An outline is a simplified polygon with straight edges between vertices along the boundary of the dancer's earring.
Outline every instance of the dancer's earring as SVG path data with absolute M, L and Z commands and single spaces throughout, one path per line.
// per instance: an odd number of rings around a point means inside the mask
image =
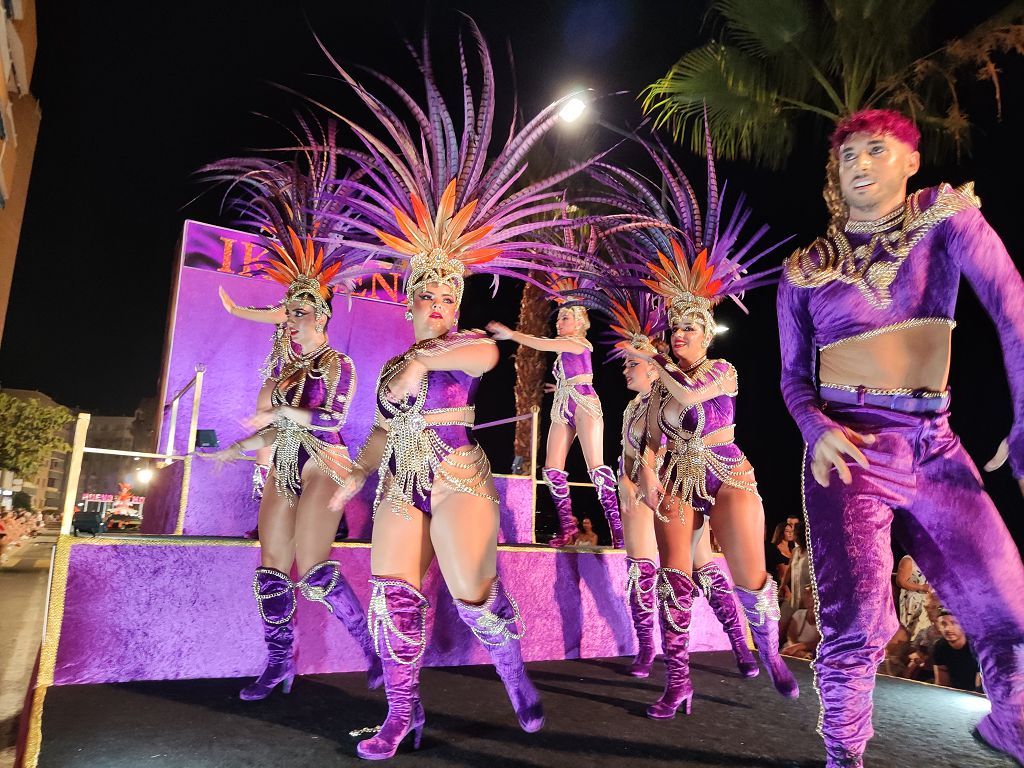
M 406 321 L 412 321 L 413 319 L 413 314 L 411 310 L 407 309 L 404 316 Z

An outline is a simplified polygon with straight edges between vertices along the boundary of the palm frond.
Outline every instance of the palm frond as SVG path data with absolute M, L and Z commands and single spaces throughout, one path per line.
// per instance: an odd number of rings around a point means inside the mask
M 645 111 L 656 113 L 655 125 L 668 127 L 676 141 L 687 141 L 696 153 L 704 152 L 703 119 L 705 103 L 718 154 L 725 159 L 751 159 L 774 168 L 779 168 L 792 149 L 793 129 L 788 113 L 780 104 L 778 91 L 769 83 L 766 69 L 760 61 L 736 47 L 713 42 L 685 54 L 672 68 L 666 76 L 647 87 L 643 93 Z

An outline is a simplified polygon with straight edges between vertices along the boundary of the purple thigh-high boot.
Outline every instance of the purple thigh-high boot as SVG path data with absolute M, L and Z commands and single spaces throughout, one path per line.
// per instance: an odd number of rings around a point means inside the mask
M 666 676 L 665 689 L 661 698 L 647 709 L 647 717 L 654 719 L 672 719 L 681 705 L 685 704 L 685 714 L 690 714 L 693 691 L 689 673 L 689 632 L 695 587 L 690 577 L 683 572 L 675 569 L 662 567 L 658 571 L 658 596 L 661 608 L 660 617 L 663 650 L 665 658 Z
M 633 624 L 637 639 L 638 649 L 636 656 L 628 670 L 629 674 L 636 677 L 645 678 L 649 676 L 655 655 L 654 634 L 653 634 L 655 615 L 657 610 L 657 566 L 652 560 L 627 557 L 627 574 L 626 599 L 630 609 Z
M 383 681 L 381 662 L 375 651 L 373 641 L 370 636 L 365 615 L 350 585 L 341 573 L 337 561 L 327 560 L 312 566 L 297 584 L 298 591 L 307 599 L 323 605 L 338 618 L 361 647 L 367 660 L 367 685 L 370 690 L 379 688 Z
M 870 465 L 867 470 L 851 463 L 852 482 L 848 486 L 833 478 L 827 488 L 816 484 L 805 461 L 804 486 L 807 510 L 808 539 L 821 640 L 814 666 L 823 709 L 820 727 L 831 766 L 858 766 L 870 736 L 874 677 L 889 639 L 898 627 L 889 578 L 892 568 L 890 530 L 914 559 L 942 601 L 961 623 L 977 656 L 992 711 L 978 725 L 979 735 L 991 746 L 1024 762 L 1024 571 L 1017 548 L 984 488 L 975 466 L 948 425 L 948 413 L 910 414 L 867 406 L 830 406 L 830 416 L 845 427 L 875 436 L 874 443 L 861 447 Z M 972 520 L 971 527 L 957 524 L 961 517 Z
M 258 678 L 240 692 L 240 698 L 247 701 L 265 699 L 280 682 L 285 694 L 290 692 L 295 673 L 292 650 L 294 638 L 292 620 L 295 610 L 294 585 L 286 574 L 272 568 L 260 567 L 255 570 L 253 588 L 261 618 L 264 624 L 264 634 L 268 652 L 267 666 Z
M 522 729 L 529 733 L 540 730 L 544 723 L 544 714 L 540 697 L 529 678 L 522 657 L 520 641 L 526 630 L 517 605 L 502 585 L 500 578 L 496 576 L 484 604 L 475 605 L 454 599 L 460 617 L 487 650 L 498 674 L 504 684 Z
M 426 613 L 429 603 L 422 594 L 404 580 L 372 576 L 370 580 L 372 591 L 368 613 L 368 623 L 375 647 L 382 661 L 385 690 L 389 708 L 387 718 L 376 735 L 357 744 L 357 754 L 361 759 L 382 760 L 394 756 L 400 743 L 410 732 L 414 733 L 413 749 L 418 749 L 425 721 L 425 716 L 419 696 L 419 676 L 426 645 Z
M 578 531 L 572 512 L 572 506 L 567 472 L 549 467 L 543 467 L 542 472 L 543 478 L 548 487 L 556 507 L 560 530 L 560 534 L 554 537 L 548 542 L 551 547 L 562 547 L 572 544 Z
M 779 607 L 777 585 L 770 575 L 765 574 L 765 584 L 756 592 L 736 585 L 735 590 L 743 607 L 760 658 L 776 690 L 782 695 L 788 698 L 795 698 L 799 696 L 799 686 L 779 653 L 779 622 L 781 615 Z
M 616 478 L 611 466 L 601 465 L 589 470 L 589 475 L 596 491 L 611 532 L 613 547 L 618 548 L 624 548 L 623 532 L 616 488 Z
M 716 617 L 727 634 L 741 675 L 747 679 L 759 675 L 759 665 L 747 645 L 745 628 L 739 617 L 732 586 L 716 562 L 710 561 L 695 570 L 694 577 L 699 588 L 708 601 Z

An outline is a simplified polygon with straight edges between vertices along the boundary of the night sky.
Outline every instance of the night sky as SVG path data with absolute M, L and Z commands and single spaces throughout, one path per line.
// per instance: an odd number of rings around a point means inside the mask
M 425 21 L 431 30 L 435 69 L 454 106 L 459 98 L 455 41 L 462 10 L 478 20 L 498 65 L 500 120 L 508 121 L 510 75 L 505 46 L 511 44 L 521 106 L 528 115 L 577 86 L 634 93 L 666 71 L 681 53 L 705 39 L 704 2 L 590 0 L 504 3 L 338 2 L 246 2 L 37 3 L 39 45 L 32 89 L 41 102 L 43 117 L 0 359 L 1 385 L 42 390 L 59 402 L 101 414 L 129 414 L 144 396 L 156 395 L 176 243 L 185 217 L 228 225 L 215 194 L 206 194 L 191 174 L 205 163 L 252 148 L 286 144 L 285 133 L 263 114 L 287 123 L 300 100 L 270 85 L 275 82 L 323 99 L 343 112 L 357 109 L 312 39 L 312 28 L 340 61 L 380 69 L 413 90 L 420 82 L 402 39 L 419 39 Z M 717 317 L 732 330 L 715 344 L 715 353 L 737 364 L 741 383 L 737 440 L 756 466 L 769 521 L 799 507 L 800 441 L 778 394 L 778 349 L 772 288 L 748 296 L 751 318 L 726 305 Z M 965 83 L 964 106 L 977 122 L 972 156 L 923 169 L 915 186 L 975 179 L 988 218 L 1004 238 L 1019 265 L 1024 257 L 1020 186 L 1024 165 L 1018 137 L 1024 134 L 1024 66 L 1020 60 L 1005 60 L 1002 121 L 995 119 L 990 85 Z M 998 340 L 967 286 L 961 291 L 953 360 L 954 424 L 978 464 L 985 462 L 1010 427 L 1010 409 Z M 826 217 L 820 194 L 824 158 L 821 137 L 808 134 L 786 171 L 774 173 L 721 162 L 719 173 L 730 180 L 731 200 L 741 188 L 747 194 L 757 220 L 771 223 L 773 236 L 804 244 L 823 230 Z M 480 325 L 493 318 L 515 323 L 519 289 L 507 284 L 493 303 L 480 285 L 469 288 L 462 312 L 463 326 Z M 507 344 L 478 409 L 481 420 L 512 415 L 512 346 Z M 556 136 L 545 149 L 564 163 L 612 143 L 615 136 L 595 126 Z M 614 434 L 626 398 L 618 366 L 598 364 L 596 381 Z M 1021 542 L 1021 496 L 1006 469 L 985 481 Z M 941 3 L 943 32 L 962 32 L 1003 3 Z M 603 121 L 634 127 L 642 118 L 633 95 L 604 98 L 598 106 Z M 699 190 L 704 183 L 703 161 L 680 148 L 676 153 Z M 511 446 L 484 441 L 497 471 L 507 471 Z M 617 452 L 618 434 L 607 435 L 608 461 Z

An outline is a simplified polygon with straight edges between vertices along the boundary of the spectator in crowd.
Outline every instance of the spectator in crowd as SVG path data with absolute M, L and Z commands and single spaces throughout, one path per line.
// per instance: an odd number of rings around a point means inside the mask
M 810 584 L 801 590 L 801 607 L 793 613 L 788 629 L 786 638 L 788 642 L 781 650 L 781 654 L 798 658 L 813 659 L 821 636 L 818 630 L 813 597 L 812 589 Z
M 929 621 L 924 608 L 925 600 L 930 591 L 927 581 L 913 559 L 908 554 L 900 560 L 897 571 L 896 580 L 901 590 L 899 601 L 899 618 L 901 626 L 906 629 L 909 638 L 913 638 L 925 626 L 920 623 Z
M 582 525 L 581 530 L 577 533 L 573 542 L 574 546 L 598 546 L 598 538 L 596 533 L 593 529 L 591 519 L 586 517 L 582 519 Z
M 780 638 L 785 638 L 790 620 L 795 611 L 801 608 L 801 601 L 804 588 L 810 586 L 810 561 L 807 553 L 802 521 L 797 518 L 790 518 L 786 521 L 794 520 L 794 539 L 792 549 L 792 555 L 784 574 L 784 579 L 780 582 L 782 589 L 780 596 L 780 626 L 779 630 Z
M 939 612 L 937 628 L 941 636 L 935 645 L 933 655 L 935 684 L 967 691 L 980 691 L 979 665 L 971 650 L 969 642 L 957 619 L 950 613 L 944 609 Z
M 792 553 L 791 549 L 794 538 L 793 526 L 787 522 L 780 522 L 775 528 L 769 544 L 766 548 L 766 568 L 775 580 L 780 584 L 785 585 L 785 571 L 790 561 Z

